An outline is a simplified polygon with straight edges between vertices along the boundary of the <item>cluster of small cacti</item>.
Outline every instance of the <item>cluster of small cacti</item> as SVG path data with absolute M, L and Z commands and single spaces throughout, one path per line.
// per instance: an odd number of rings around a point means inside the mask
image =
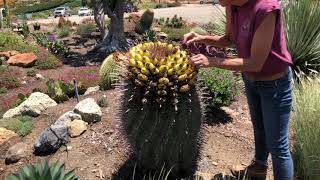
M 130 49 L 127 62 L 128 64 L 124 69 L 117 87 L 119 91 L 121 103 L 119 115 L 120 115 L 122 128 L 137 160 L 137 166 L 146 171 L 155 171 L 161 169 L 164 165 L 166 169 L 171 169 L 172 176 L 179 178 L 186 177 L 192 175 L 196 169 L 202 142 L 202 123 L 204 120 L 204 106 L 202 92 L 196 84 L 197 76 L 197 69 L 187 63 L 188 57 L 187 52 L 171 44 L 159 42 L 147 42 L 149 43 L 140 44 Z
M 177 99 L 178 93 L 186 93 L 190 90 L 190 86 L 194 85 L 196 81 L 197 73 L 194 66 L 188 64 L 188 59 L 186 51 L 182 51 L 177 47 L 175 47 L 171 44 L 164 43 L 160 42 L 153 43 L 152 41 L 148 43 L 144 43 L 132 48 L 130 51 L 130 58 L 129 62 L 130 68 L 130 76 L 137 86 L 145 88 L 145 98 L 141 101 L 145 102 L 148 101 L 148 97 L 153 96 L 153 92 L 156 92 L 156 101 L 160 104 L 172 98 L 174 104 L 177 104 Z
M 46 83 L 48 90 L 48 95 L 54 100 L 58 103 L 60 103 L 69 100 L 69 98 L 74 97 L 75 95 L 75 88 L 73 82 L 67 82 L 56 80 L 49 79 Z M 85 93 L 86 89 L 79 81 L 77 84 L 78 94 L 80 94 L 80 95 Z
M 179 17 L 176 15 L 174 15 L 174 17 L 170 19 L 169 17 L 167 18 L 165 22 L 165 26 L 176 28 L 182 28 L 184 24 L 184 22 L 182 18 L 183 17 Z
M 140 19 L 135 28 L 135 32 L 139 34 L 142 34 L 145 33 L 148 29 L 149 31 L 153 23 L 154 17 L 154 12 L 149 9 L 147 9 L 142 15 Z

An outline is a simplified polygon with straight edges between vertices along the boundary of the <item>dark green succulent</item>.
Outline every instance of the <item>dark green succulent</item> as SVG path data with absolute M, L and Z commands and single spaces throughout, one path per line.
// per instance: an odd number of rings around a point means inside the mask
M 57 162 L 52 164 L 49 164 L 47 160 L 43 163 L 38 162 L 36 165 L 29 165 L 25 166 L 16 174 L 11 175 L 5 178 L 5 180 L 76 180 L 78 179 L 74 172 L 74 170 L 66 172 L 65 169 L 65 165 Z

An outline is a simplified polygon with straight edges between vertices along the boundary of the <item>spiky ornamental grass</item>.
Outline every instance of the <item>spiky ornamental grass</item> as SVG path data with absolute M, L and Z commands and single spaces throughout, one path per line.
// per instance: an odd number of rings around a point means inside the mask
M 204 116 L 204 105 L 200 89 L 196 86 L 197 70 L 187 63 L 187 53 L 172 45 L 160 42 L 152 43 L 153 42 L 138 45 L 130 50 L 130 59 L 120 82 L 117 87 L 121 93 L 121 97 L 122 103 L 120 107 L 120 114 L 123 130 L 131 146 L 139 167 L 147 171 L 156 171 L 160 169 L 164 166 L 166 170 L 172 168 L 172 175 L 179 178 L 189 176 L 193 174 L 197 166 L 201 148 Z
M 299 1 L 295 0 L 289 0 L 287 1 L 281 1 L 284 5 L 284 22 L 286 35 L 287 45 L 289 50 L 292 55 L 294 66 L 293 64 L 294 71 L 301 71 L 307 74 L 320 70 L 320 32 L 320 1 L 308 0 Z

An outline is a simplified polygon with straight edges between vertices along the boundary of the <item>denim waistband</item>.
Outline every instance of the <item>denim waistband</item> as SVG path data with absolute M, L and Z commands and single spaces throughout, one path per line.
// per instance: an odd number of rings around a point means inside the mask
M 277 85 L 279 82 L 287 80 L 292 80 L 293 75 L 291 67 L 290 66 L 288 72 L 281 77 L 275 80 L 259 81 L 254 81 L 247 79 L 243 76 L 243 75 L 242 73 L 242 77 L 245 83 L 260 85 L 258 84 L 264 84 L 273 85 L 271 84 Z

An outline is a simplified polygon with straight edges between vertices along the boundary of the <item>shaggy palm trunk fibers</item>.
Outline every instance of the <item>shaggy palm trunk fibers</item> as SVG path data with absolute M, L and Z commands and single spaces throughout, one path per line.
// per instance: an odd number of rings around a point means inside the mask
M 200 156 L 200 152 L 202 141 L 202 123 L 204 120 L 204 104 L 201 96 L 201 92 L 196 84 L 197 69 L 187 64 L 188 58 L 186 52 L 180 51 L 178 47 L 174 47 L 170 44 L 160 43 L 148 43 L 140 45 L 131 49 L 129 64 L 118 86 L 121 97 L 120 116 L 123 130 L 137 160 L 137 165 L 145 171 L 158 172 L 164 167 L 167 170 L 171 170 L 173 177 L 187 177 L 194 174 L 197 167 L 197 162 Z

